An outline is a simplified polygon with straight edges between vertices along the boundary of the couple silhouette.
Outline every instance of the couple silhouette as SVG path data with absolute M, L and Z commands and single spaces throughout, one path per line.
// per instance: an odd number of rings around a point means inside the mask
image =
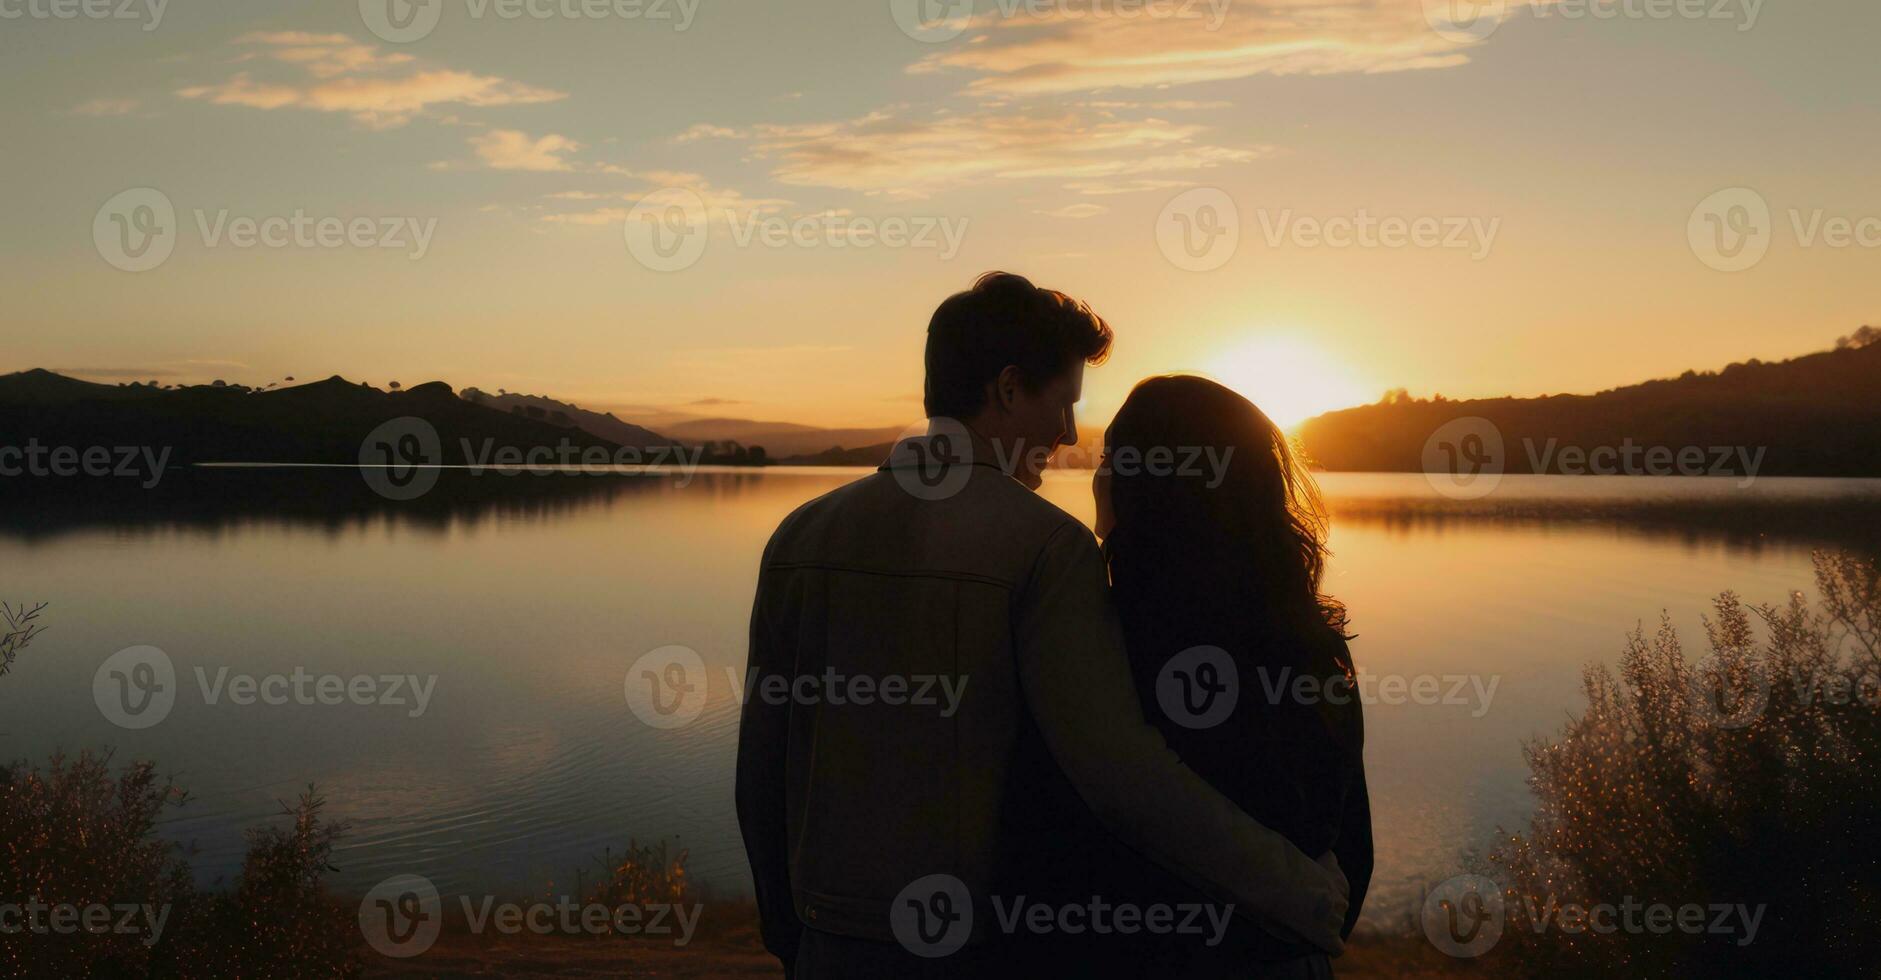
M 750 624 L 749 669 L 794 696 L 746 702 L 738 741 L 737 805 L 767 947 L 794 978 L 1006 976 L 1324 977 L 1352 930 L 1372 872 L 1372 834 L 1362 760 L 1363 732 L 1342 605 L 1320 592 L 1327 528 L 1315 485 L 1280 430 L 1249 400 L 1205 378 L 1166 375 L 1137 384 L 1108 429 L 1094 480 L 1096 533 L 1035 493 L 1055 450 L 1073 443 L 1085 369 L 1107 358 L 1114 333 L 1084 302 L 997 271 L 941 303 L 928 324 L 924 423 L 895 443 L 878 471 L 797 508 L 765 547 Z M 948 712 L 909 697 L 853 697 L 912 690 L 939 677 L 962 692 Z M 1317 679 L 1276 692 L 1240 681 L 1260 670 Z M 827 697 L 834 679 L 852 696 Z

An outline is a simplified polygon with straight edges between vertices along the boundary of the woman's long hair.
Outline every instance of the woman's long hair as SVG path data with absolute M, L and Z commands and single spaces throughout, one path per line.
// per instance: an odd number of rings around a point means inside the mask
M 1306 650 L 1338 650 L 1341 661 L 1348 623 L 1343 605 L 1320 590 L 1327 557 L 1328 519 L 1317 486 L 1283 432 L 1246 397 L 1201 376 L 1151 377 L 1135 387 L 1105 436 L 1115 526 L 1104 542 L 1122 614 L 1144 628 L 1153 623 L 1162 640 L 1272 648 L 1266 640 L 1306 639 Z M 1349 676 L 1350 667 L 1313 656 L 1314 664 Z

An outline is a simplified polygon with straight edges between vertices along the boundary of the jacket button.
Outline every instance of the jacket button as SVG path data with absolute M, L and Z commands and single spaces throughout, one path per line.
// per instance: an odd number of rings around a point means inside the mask
M 807 907 L 805 914 L 807 920 L 814 921 L 817 919 L 817 910 L 813 907 Z

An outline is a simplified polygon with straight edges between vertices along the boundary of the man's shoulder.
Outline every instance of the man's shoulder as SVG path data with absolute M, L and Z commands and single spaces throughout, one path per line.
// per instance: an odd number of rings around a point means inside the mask
M 782 520 L 772 536 L 766 555 L 796 551 L 834 537 L 851 538 L 859 528 L 870 528 L 885 548 L 905 535 L 956 536 L 998 550 L 1035 552 L 1056 541 L 1092 540 L 1089 530 L 1074 516 L 1002 472 L 982 466 L 955 492 L 935 498 L 904 485 L 891 471 L 874 472 L 803 503 Z

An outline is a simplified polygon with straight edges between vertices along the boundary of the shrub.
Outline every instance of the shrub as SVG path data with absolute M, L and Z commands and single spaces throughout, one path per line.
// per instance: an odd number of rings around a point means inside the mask
M 146 906 L 163 919 L 162 928 L 152 928 L 149 916 L 134 917 L 135 932 L 0 932 L 0 975 L 12 977 L 150 976 L 155 944 L 176 926 L 174 911 L 190 887 L 188 871 L 171 846 L 153 836 L 154 823 L 166 807 L 182 802 L 182 795 L 170 782 L 159 782 L 150 763 L 136 763 L 113 778 L 107 758 L 85 754 L 72 761 L 56 754 L 45 768 L 14 766 L 0 783 L 0 903 L 21 906 Z
M 598 859 L 603 871 L 601 881 L 584 897 L 587 902 L 613 907 L 628 905 L 683 905 L 687 903 L 690 890 L 686 867 L 689 851 L 683 848 L 671 857 L 664 839 L 654 846 L 642 846 L 631 840 L 620 859 L 614 859 L 610 848 L 605 858 Z
M 0 616 L 7 622 L 4 631 L 0 631 L 0 676 L 7 674 L 15 661 L 18 652 L 26 647 L 44 628 L 36 621 L 47 604 L 41 603 L 29 608 L 23 604 L 17 608 L 5 603 L 0 603 Z
M 359 976 L 362 969 L 355 955 L 359 937 L 354 914 L 334 900 L 324 887 L 323 876 L 334 869 L 330 862 L 334 844 L 347 828 L 322 820 L 324 801 L 311 786 L 294 805 L 283 805 L 283 815 L 292 818 L 291 828 L 251 828 L 243 870 L 232 889 L 190 895 L 176 943 L 169 950 L 171 961 L 162 975 L 183 978 L 266 977 L 282 980 L 327 980 Z
M 1695 667 L 1687 662 L 1676 631 L 1665 622 L 1649 640 L 1641 629 L 1632 635 L 1617 676 L 1605 667 L 1590 668 L 1583 679 L 1588 709 L 1556 738 L 1525 746 L 1538 806 L 1527 831 L 1508 838 L 1490 857 L 1503 871 L 1507 943 L 1526 975 L 1718 976 L 1723 975 L 1855 975 L 1873 970 L 1877 956 L 1870 931 L 1881 906 L 1881 812 L 1875 795 L 1881 760 L 1881 580 L 1872 561 L 1821 552 L 1815 557 L 1820 603 L 1812 609 L 1799 592 L 1784 607 L 1747 607 L 1732 592 L 1721 595 L 1705 625 L 1711 656 Z M 1744 935 L 1633 930 L 1564 932 L 1554 923 L 1535 930 L 1550 908 L 1630 901 L 1644 904 L 1765 906 L 1754 941 L 1741 946 Z

